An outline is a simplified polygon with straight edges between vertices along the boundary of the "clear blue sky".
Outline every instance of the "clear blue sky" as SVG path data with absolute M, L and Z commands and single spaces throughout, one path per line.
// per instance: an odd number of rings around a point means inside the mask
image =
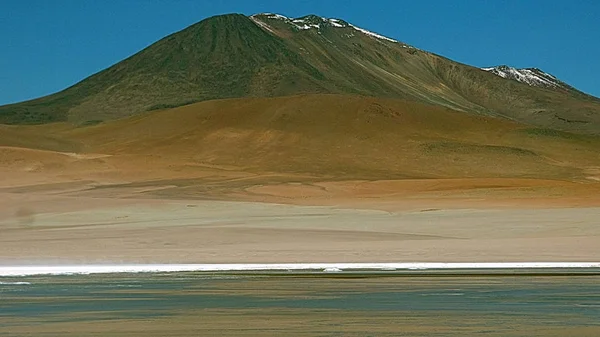
M 249 15 L 260 12 L 273 12 L 293 17 L 309 14 L 340 18 L 359 26 L 461 62 L 477 66 L 507 64 L 518 67 L 539 67 L 585 92 L 600 97 L 600 1 L 592 0 L 566 1 L 544 0 L 499 0 L 413 1 L 375 0 L 345 1 L 323 0 L 286 1 L 280 0 L 217 0 L 0 0 L 0 104 L 20 101 L 56 92 L 131 55 L 167 35 L 210 16 L 235 12 Z

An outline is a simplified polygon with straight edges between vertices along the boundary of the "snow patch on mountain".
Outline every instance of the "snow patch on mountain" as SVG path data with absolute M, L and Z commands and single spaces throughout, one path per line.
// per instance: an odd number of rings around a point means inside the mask
M 396 43 L 398 43 L 398 41 L 384 36 L 378 34 L 361 28 L 350 24 L 351 27 L 365 34 L 375 38 L 384 40 Z
M 260 14 L 253 15 L 250 17 L 256 17 L 262 15 L 263 15 L 270 19 L 288 20 L 290 20 L 290 19 L 282 15 L 273 13 L 264 13 Z
M 344 22 L 338 19 L 330 19 L 332 18 L 328 19 L 330 24 L 335 27 L 342 28 L 347 26 Z
M 318 23 L 314 23 L 310 21 L 301 19 L 295 19 L 290 21 L 299 29 L 302 30 L 307 30 L 313 28 L 320 29 L 321 27 L 321 23 L 317 22 Z
M 503 78 L 515 80 L 528 85 L 532 86 L 550 88 L 568 88 L 568 86 L 554 76 L 536 68 L 522 68 L 520 69 L 503 65 L 501 66 L 482 68 L 482 70 L 487 71 Z
M 376 39 L 400 44 L 404 47 L 409 48 L 413 48 L 409 46 L 391 38 L 378 34 L 351 24 L 339 19 L 331 18 L 325 18 L 314 15 L 310 15 L 298 18 L 289 18 L 280 14 L 268 13 L 261 13 L 250 16 L 250 18 L 262 27 L 266 29 L 264 25 L 268 26 L 268 22 L 262 21 L 261 18 L 273 20 L 280 20 L 294 27 L 299 30 L 307 30 L 314 29 L 319 30 L 324 27 L 343 28 L 347 28 L 349 27 L 370 37 Z M 269 29 L 267 30 L 271 31 L 273 30 Z

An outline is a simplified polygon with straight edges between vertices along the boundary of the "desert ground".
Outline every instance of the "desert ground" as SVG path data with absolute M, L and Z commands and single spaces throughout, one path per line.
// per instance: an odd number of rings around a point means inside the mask
M 597 245 L 600 240 L 600 206 L 593 188 L 569 188 L 567 197 L 537 197 L 533 181 L 494 181 L 499 187 L 476 187 L 481 181 L 443 181 L 334 182 L 311 185 L 302 184 L 238 187 L 233 195 L 222 195 L 220 199 L 235 198 L 236 201 L 181 199 L 168 195 L 169 186 L 93 188 L 85 183 L 44 184 L 5 188 L 0 193 L 0 263 L 7 264 L 115 263 L 252 263 L 303 262 L 423 262 L 597 261 L 599 256 Z M 145 194 L 140 191 L 161 191 L 161 195 Z M 553 187 L 557 194 L 567 187 L 559 185 Z M 420 191 L 404 195 L 409 187 Z
M 32 126 L 0 126 L 0 264 L 89 263 L 380 262 L 422 262 L 598 261 L 600 257 L 600 169 L 600 138 L 532 128 L 511 121 L 471 115 L 402 101 L 329 95 L 305 96 L 268 99 L 210 101 L 91 126 L 78 126 L 61 123 Z

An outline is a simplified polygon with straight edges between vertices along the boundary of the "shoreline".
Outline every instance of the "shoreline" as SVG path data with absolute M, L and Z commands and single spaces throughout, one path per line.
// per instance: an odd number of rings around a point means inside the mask
M 500 262 L 478 263 L 442 263 L 416 262 L 414 263 L 297 263 L 237 264 L 134 264 L 112 265 L 56 265 L 0 266 L 0 277 L 30 276 L 43 275 L 79 275 L 129 273 L 165 273 L 188 272 L 317 272 L 329 273 L 350 272 L 393 272 L 410 271 L 414 272 L 423 271 L 457 271 L 490 270 L 497 271 L 520 270 L 535 270 L 564 269 L 585 270 L 600 268 L 600 262 Z

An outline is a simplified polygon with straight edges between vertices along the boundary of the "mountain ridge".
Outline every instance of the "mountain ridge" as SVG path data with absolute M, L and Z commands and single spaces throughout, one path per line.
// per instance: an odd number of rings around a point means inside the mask
M 353 25 L 340 19 L 328 19 L 313 15 L 296 18 L 289 18 L 276 14 L 265 13 L 249 16 L 230 14 L 208 18 L 164 38 L 126 59 L 55 94 L 33 100 L 0 107 L 0 124 L 34 124 L 63 121 L 79 124 L 91 124 L 160 109 L 214 99 L 244 97 L 275 97 L 288 95 L 330 93 L 406 99 L 466 112 L 511 119 L 536 126 L 586 133 L 600 133 L 600 100 L 569 87 L 554 88 L 535 87 L 428 52 Z
M 320 29 L 322 24 L 330 27 L 339 28 L 348 28 L 348 27 L 377 39 L 384 40 L 391 42 L 399 43 L 407 47 L 414 48 L 397 40 L 384 36 L 362 28 L 356 26 L 338 18 L 327 18 L 318 16 L 314 14 L 311 14 L 296 18 L 291 18 L 280 14 L 272 13 L 259 13 L 250 16 L 251 19 L 256 22 L 260 22 L 261 27 L 265 28 L 265 24 L 264 19 L 271 20 L 280 20 L 295 27 L 300 30 Z
M 588 94 L 582 92 L 560 80 L 555 76 L 544 71 L 538 68 L 517 68 L 506 65 L 500 65 L 498 66 L 481 68 L 482 70 L 490 72 L 504 78 L 515 80 L 519 82 L 527 84 L 531 86 L 536 86 L 544 88 L 552 88 L 566 90 L 572 90 L 580 92 L 581 94 L 588 95 Z

